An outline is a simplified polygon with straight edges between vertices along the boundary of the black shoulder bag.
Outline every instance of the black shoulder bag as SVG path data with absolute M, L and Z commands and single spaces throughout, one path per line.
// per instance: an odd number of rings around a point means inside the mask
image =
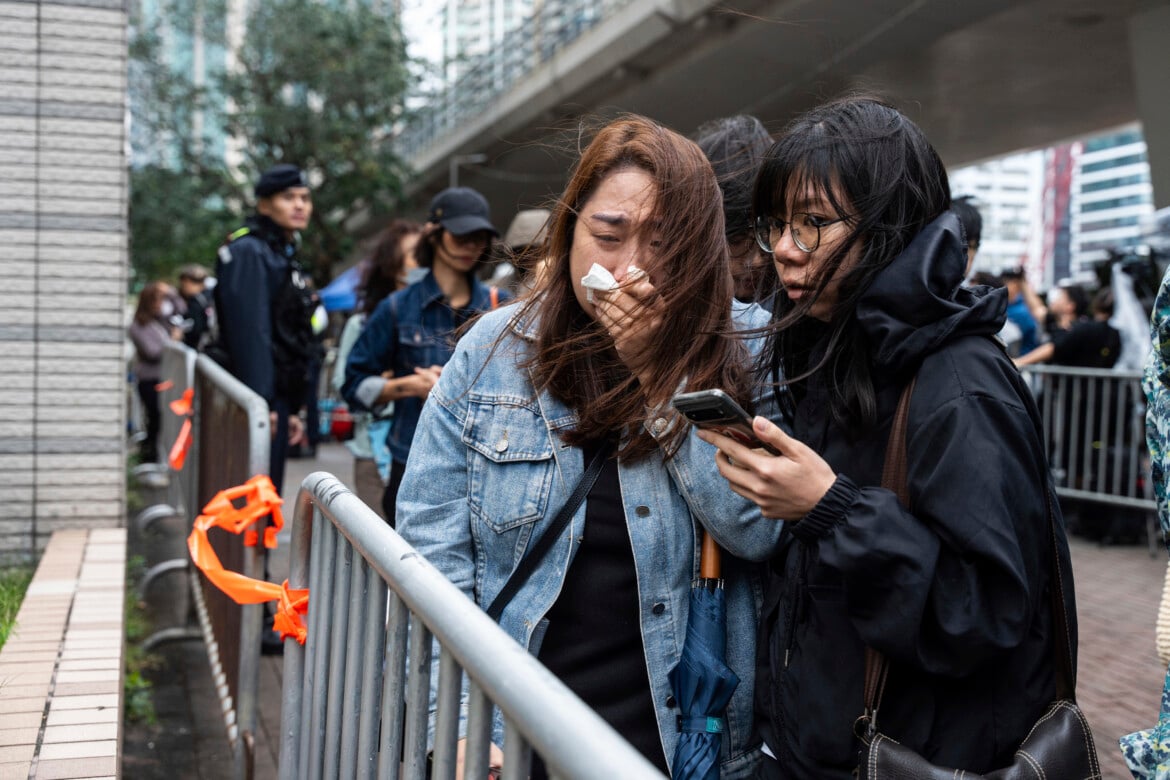
M 1012 765 L 984 775 L 933 765 L 920 755 L 879 732 L 876 720 L 888 672 L 888 663 L 885 656 L 872 648 L 866 647 L 864 710 L 855 727 L 863 746 L 860 752 L 857 776 L 862 780 L 953 780 L 960 777 L 969 780 L 1039 780 L 1058 778 L 1062 780 L 1100 780 L 1101 773 L 1091 730 L 1076 701 L 1068 617 L 1065 610 L 1064 583 L 1056 539 L 1056 523 L 1052 508 L 1052 495 L 1048 493 L 1046 500 L 1051 531 L 1052 580 L 1050 584 L 1056 687 L 1057 699 L 1034 725 L 1017 750 Z M 903 505 L 909 507 L 906 443 L 910 401 L 915 383 L 913 379 L 902 393 L 888 441 L 881 485 L 896 494 Z
M 504 609 L 528 579 L 541 561 L 545 558 L 571 520 L 578 507 L 595 484 L 606 458 L 612 450 L 612 445 L 607 443 L 600 447 L 588 465 L 580 480 L 565 504 L 545 532 L 529 550 L 485 612 L 497 623 Z

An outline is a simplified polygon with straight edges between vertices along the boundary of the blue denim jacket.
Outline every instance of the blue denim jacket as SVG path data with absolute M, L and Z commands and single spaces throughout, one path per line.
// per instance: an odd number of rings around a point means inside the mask
M 444 294 L 429 271 L 420 280 L 389 296 L 377 306 L 366 322 L 348 357 L 342 394 L 347 401 L 358 408 L 376 412 L 381 411 L 376 401 L 385 383 L 382 372 L 392 368 L 395 377 L 411 376 L 415 368 L 446 364 L 453 352 L 457 325 L 455 312 L 446 304 Z M 395 402 L 394 422 L 386 442 L 393 460 L 406 463 L 424 398 L 406 397 Z M 461 312 L 465 319 L 492 308 L 491 289 L 471 275 L 471 300 Z M 510 294 L 500 289 L 498 296 L 500 301 L 511 299 Z
M 529 372 L 521 368 L 533 335 L 533 327 L 517 320 L 514 305 L 487 315 L 463 338 L 426 403 L 398 497 L 397 528 L 408 541 L 471 598 L 484 607 L 495 598 L 532 541 L 540 537 L 579 480 L 585 467 L 581 450 L 561 443 L 559 433 L 575 425 L 575 413 L 546 392 L 536 394 Z M 756 628 L 761 595 L 757 564 L 773 553 L 783 524 L 762 518 L 756 506 L 734 494 L 715 468 L 714 449 L 691 433 L 676 456 L 667 461 L 651 457 L 635 463 L 618 462 L 619 479 L 637 572 L 642 630 L 651 690 L 666 759 L 673 758 L 678 732 L 668 673 L 677 664 L 685 636 L 691 584 L 698 571 L 697 523 L 712 530 L 724 551 L 729 663 L 741 680 L 727 712 L 727 734 L 722 747 L 722 778 L 750 778 L 759 756 L 752 715 Z M 570 541 L 582 535 L 586 509 L 582 503 L 566 533 L 501 614 L 500 626 L 532 653 L 537 655 L 547 624 L 545 616 L 557 598 L 576 547 Z M 650 415 L 647 430 L 659 437 L 679 420 L 674 414 Z M 766 312 L 740 307 L 737 319 L 752 327 L 766 320 Z M 492 738 L 502 746 L 503 726 L 497 718 Z

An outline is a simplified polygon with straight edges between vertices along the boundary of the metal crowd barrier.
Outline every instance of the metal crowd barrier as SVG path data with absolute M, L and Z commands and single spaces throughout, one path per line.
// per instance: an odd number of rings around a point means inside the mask
M 159 401 L 160 411 L 160 430 L 157 445 L 161 462 L 141 465 L 136 469 L 136 475 L 148 484 L 165 485 L 165 501 L 142 510 L 135 519 L 139 533 L 144 533 L 157 523 L 170 518 L 183 518 L 188 531 L 195 512 L 194 492 L 197 478 L 195 465 L 191 463 L 178 472 L 170 468 L 167 457 L 171 446 L 179 435 L 184 419 L 172 412 L 168 405 L 179 398 L 193 385 L 197 352 L 178 342 L 165 344 L 161 360 Z M 183 546 L 178 556 L 155 563 L 147 570 L 139 584 L 139 599 L 145 599 L 152 586 L 164 581 L 165 576 L 177 572 L 186 573 L 190 562 Z M 192 632 L 184 623 L 176 626 L 162 626 L 144 640 L 143 645 L 148 650 L 164 642 L 200 637 L 199 632 Z
M 469 686 L 466 778 L 486 778 L 494 707 L 500 708 L 505 725 L 503 780 L 527 778 L 533 749 L 544 759 L 552 777 L 591 780 L 664 778 L 654 767 L 333 476 L 318 471 L 304 480 L 294 508 L 289 587 L 310 589 L 306 646 L 287 639 L 284 660 L 280 761 L 280 777 L 285 780 L 336 778 L 453 778 L 464 672 Z M 428 708 L 434 638 L 441 649 L 432 774 L 427 769 Z
M 266 401 L 208 357 L 200 354 L 195 364 L 193 444 L 186 460 L 196 476 L 193 510 L 188 518 L 193 521 L 199 509 L 220 491 L 244 483 L 253 476 L 269 473 L 270 435 L 269 411 Z M 261 604 L 238 605 L 192 566 L 191 572 L 194 600 L 222 706 L 238 778 L 252 777 L 263 613 Z M 262 580 L 264 547 L 244 547 L 242 536 L 211 529 L 208 540 L 226 569 Z
M 147 507 L 135 520 L 141 533 L 165 519 L 181 517 L 184 537 L 181 556 L 152 565 L 138 587 L 141 599 L 168 574 L 181 572 L 184 592 L 168 591 L 169 600 L 186 602 L 189 595 L 199 621 L 199 628 L 189 627 L 184 619 L 177 625 L 160 627 L 142 643 L 147 650 L 167 641 L 203 639 L 206 644 L 214 683 L 220 700 L 238 779 L 252 775 L 262 624 L 262 605 L 238 606 L 192 566 L 184 541 L 202 507 L 219 491 L 242 484 L 255 475 L 268 474 L 270 444 L 268 403 L 204 354 L 200 355 L 180 343 L 167 344 L 162 359 L 162 380 L 170 385 L 160 392 L 161 424 L 159 448 L 163 462 L 143 470 L 142 474 L 160 474 L 166 477 L 166 502 Z M 263 578 L 263 548 L 242 546 L 242 537 L 213 529 L 208 539 L 225 567 L 255 578 Z M 168 405 L 194 387 L 191 442 L 183 468 L 176 471 L 167 464 L 167 454 L 178 437 L 185 418 L 174 413 Z
M 1153 544 L 1155 504 L 1150 476 L 1150 464 L 1144 429 L 1145 397 L 1141 385 L 1141 372 L 1040 365 L 1023 368 L 1025 375 L 1030 376 L 1041 412 L 1057 494 L 1066 498 L 1146 512 L 1149 541 Z

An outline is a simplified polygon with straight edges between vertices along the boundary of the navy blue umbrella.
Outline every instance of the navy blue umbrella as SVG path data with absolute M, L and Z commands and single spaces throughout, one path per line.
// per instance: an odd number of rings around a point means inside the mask
M 691 592 L 686 636 L 678 665 L 670 672 L 669 677 L 679 709 L 679 739 L 671 769 L 672 780 L 718 780 L 721 737 L 726 729 L 725 711 L 740 680 L 726 664 L 726 620 L 723 584 L 720 578 L 719 548 L 709 535 L 704 535 L 699 577 Z

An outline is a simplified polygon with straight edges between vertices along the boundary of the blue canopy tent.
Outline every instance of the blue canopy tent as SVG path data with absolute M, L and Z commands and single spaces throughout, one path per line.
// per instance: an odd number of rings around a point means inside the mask
M 354 310 L 357 306 L 357 297 L 356 288 L 360 281 L 363 266 L 359 263 L 352 266 L 336 277 L 333 281 L 320 291 L 320 299 L 327 312 L 341 312 Z

